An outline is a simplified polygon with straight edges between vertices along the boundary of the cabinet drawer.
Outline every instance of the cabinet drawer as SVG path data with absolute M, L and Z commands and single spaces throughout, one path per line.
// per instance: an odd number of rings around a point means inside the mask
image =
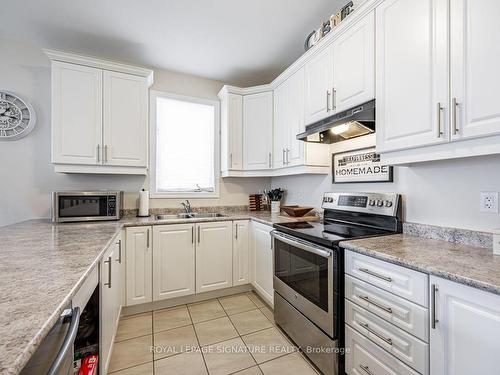
M 424 375 L 428 375 L 428 344 L 420 340 L 380 318 L 361 307 L 347 300 L 345 302 L 345 323 L 355 329 L 403 362 Z
M 345 262 L 345 272 L 378 287 L 426 307 L 428 307 L 428 275 L 367 256 L 349 251 L 346 251 Z
M 418 373 L 375 344 L 365 337 L 346 325 L 345 327 L 346 343 L 346 362 L 345 370 L 347 374 L 352 375 L 418 375 Z
M 348 275 L 345 275 L 345 296 L 346 298 L 376 315 L 428 343 L 428 309 L 422 307 L 395 295 L 394 295 Z

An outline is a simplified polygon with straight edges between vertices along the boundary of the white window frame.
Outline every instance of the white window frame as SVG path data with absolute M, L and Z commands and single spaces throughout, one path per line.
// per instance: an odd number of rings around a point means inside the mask
M 219 184 L 220 180 L 220 105 L 219 101 L 202 98 L 181 95 L 155 90 L 150 90 L 150 172 L 149 176 L 150 184 L 150 198 L 188 198 L 192 199 L 199 198 L 219 198 L 220 194 Z M 156 106 L 157 98 L 163 98 L 173 99 L 185 101 L 193 103 L 212 105 L 214 106 L 214 159 L 214 192 L 203 191 L 199 192 L 157 192 L 156 187 Z

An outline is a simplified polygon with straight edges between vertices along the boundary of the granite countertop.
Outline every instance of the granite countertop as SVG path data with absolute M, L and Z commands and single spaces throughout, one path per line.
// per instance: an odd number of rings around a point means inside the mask
M 269 225 L 276 223 L 289 221 L 293 219 L 271 214 L 267 212 L 231 212 L 225 217 L 203 219 L 155 220 L 153 216 L 148 218 L 125 217 L 119 221 L 109 222 L 53 224 L 47 220 L 32 220 L 0 228 L 0 294 L 2 298 L 0 305 L 0 374 L 16 374 L 20 372 L 58 318 L 60 314 L 101 259 L 104 252 L 121 229 L 125 226 L 150 225 L 251 219 Z
M 439 276 L 460 283 L 500 295 L 500 256 L 493 254 L 491 249 L 449 242 L 441 240 L 430 239 L 403 234 L 386 236 L 340 242 L 341 246 L 347 249 L 432 275 Z

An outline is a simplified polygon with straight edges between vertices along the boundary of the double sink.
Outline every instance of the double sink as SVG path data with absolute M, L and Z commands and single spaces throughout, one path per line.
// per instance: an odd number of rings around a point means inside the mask
M 165 215 L 157 215 L 155 216 L 156 220 L 169 220 L 190 219 L 194 219 L 213 218 L 226 217 L 228 216 L 220 213 L 199 213 L 193 212 L 191 213 L 184 213 Z

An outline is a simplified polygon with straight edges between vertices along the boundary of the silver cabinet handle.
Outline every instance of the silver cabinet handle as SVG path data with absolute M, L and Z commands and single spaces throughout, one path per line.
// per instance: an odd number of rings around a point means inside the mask
M 360 364 L 359 367 L 365 372 L 370 375 L 374 375 L 370 370 L 368 366 Z
M 112 259 L 111 256 L 109 256 L 107 261 L 103 262 L 106 263 L 108 263 L 108 282 L 103 285 L 108 286 L 108 288 L 111 288 L 111 279 L 112 267 L 112 262 L 111 264 Z
M 97 163 L 100 163 L 100 145 L 98 144 L 96 148 L 97 148 Z
M 107 163 L 108 161 L 108 145 L 105 145 L 104 148 L 104 162 Z
M 150 246 L 150 238 L 149 233 L 150 231 L 148 227 L 147 232 L 147 246 L 148 250 Z
M 191 236 L 192 244 L 194 244 L 194 224 L 191 228 Z
M 327 103 L 326 108 L 327 112 L 330 112 L 330 92 L 328 89 L 326 92 L 326 105 Z
M 197 230 L 198 228 L 198 244 L 200 243 L 201 239 L 201 235 L 200 226 L 198 226 Z
M 48 375 L 55 375 L 61 373 L 61 366 L 65 364 L 68 354 L 73 348 L 74 344 L 77 334 L 79 325 L 80 315 L 80 311 L 79 307 L 75 307 L 67 312 L 66 310 L 62 313 L 66 317 L 71 317 L 70 325 L 67 333 L 61 346 L 61 348 L 53 362 L 47 374 Z
M 234 154 L 230 153 L 230 168 L 232 168 L 233 164 L 233 155 Z
M 440 102 L 438 102 L 437 105 L 437 120 L 438 138 L 442 138 L 441 137 L 443 134 L 441 123 L 441 117 L 443 109 Z
M 117 262 L 121 264 L 122 262 L 122 243 L 121 239 L 120 239 L 117 244 L 118 244 L 119 253 L 119 257 L 117 261 Z
M 452 127 L 453 125 L 453 134 L 455 135 L 459 133 L 459 130 L 457 120 L 458 115 L 457 110 L 457 109 L 459 105 L 456 98 L 453 98 L 452 101 L 453 122 Z
M 392 340 L 391 338 L 387 338 L 382 335 L 374 330 L 366 323 L 359 322 L 360 327 L 361 326 L 374 335 L 381 339 L 388 344 L 392 346 Z
M 431 287 L 431 300 L 432 304 L 431 309 L 431 325 L 432 329 L 436 329 L 436 325 L 439 321 L 436 317 L 436 293 L 438 292 L 438 288 L 436 284 L 432 284 Z
M 286 149 L 286 164 L 289 164 L 289 151 L 290 151 L 287 147 Z
M 358 298 L 365 301 L 366 302 L 375 306 L 382 310 L 392 314 L 392 308 L 388 307 L 371 300 L 368 296 L 358 295 L 357 296 Z
M 283 148 L 282 151 L 282 164 L 285 165 L 286 163 L 286 155 L 285 157 L 286 153 L 285 148 Z
M 334 88 L 332 88 L 332 110 L 336 111 L 336 89 Z
M 272 156 L 270 151 L 268 155 L 269 161 L 269 168 L 273 167 L 272 166 L 272 159 L 271 161 L 272 157 Z
M 370 275 L 376 277 L 385 281 L 392 282 L 392 278 L 382 275 L 379 274 L 367 268 L 359 268 L 359 271 Z
M 238 239 L 238 223 L 236 223 L 235 226 L 235 239 Z

